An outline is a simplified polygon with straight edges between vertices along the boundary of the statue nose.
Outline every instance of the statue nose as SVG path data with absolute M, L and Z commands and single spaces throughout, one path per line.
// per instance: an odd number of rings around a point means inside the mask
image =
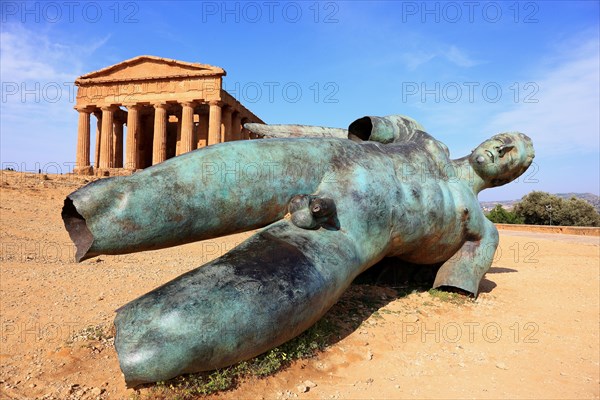
M 477 157 L 476 160 L 478 163 L 482 164 L 485 160 L 485 158 L 481 155 Z

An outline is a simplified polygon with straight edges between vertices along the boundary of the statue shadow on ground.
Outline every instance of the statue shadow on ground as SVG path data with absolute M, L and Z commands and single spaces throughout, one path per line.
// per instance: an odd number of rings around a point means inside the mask
M 421 293 L 429 291 L 432 287 L 437 273 L 442 264 L 428 265 L 420 265 L 401 261 L 395 258 L 386 258 L 370 268 L 357 277 L 349 288 L 323 318 L 332 320 L 337 329 L 335 334 L 331 335 L 328 345 L 332 345 L 342 340 L 361 327 L 366 320 L 390 303 L 414 293 Z M 468 293 L 452 287 L 440 287 L 441 290 L 460 294 L 467 297 L 473 297 Z M 488 282 L 492 285 L 486 286 L 485 290 L 492 290 L 496 285 L 492 282 Z
M 428 291 L 432 287 L 435 277 L 440 265 L 419 265 L 403 262 L 393 258 L 386 258 L 359 275 L 348 289 L 331 309 L 323 318 L 331 319 L 338 329 L 331 337 L 329 345 L 333 345 L 355 331 L 368 319 L 382 308 L 394 301 L 407 296 L 414 292 L 419 293 Z
M 366 320 L 390 303 L 413 293 L 422 293 L 431 290 L 437 273 L 442 264 L 432 265 L 419 265 L 400 261 L 394 258 L 386 258 L 357 277 L 349 288 L 323 318 L 333 322 L 336 330 L 329 338 L 327 345 L 331 346 L 342 340 L 360 328 Z M 488 274 L 480 281 L 479 294 L 492 292 L 497 286 L 495 282 L 487 278 Z M 487 274 L 519 272 L 514 269 L 498 267 L 492 267 Z M 473 298 L 471 294 L 456 288 L 443 286 L 440 290 L 457 293 L 463 296 Z
M 479 289 L 479 293 L 489 293 L 498 286 L 497 285 L 496 283 L 486 278 L 484 278 L 480 283 Z
M 479 289 L 479 293 L 490 293 L 497 285 L 496 283 L 485 277 L 484 277 L 480 283 Z M 501 267 L 493 267 L 488 270 L 486 277 L 490 274 L 494 274 L 513 273 L 518 271 L 514 269 Z
M 490 274 L 503 273 L 507 273 L 518 272 L 517 270 L 509 268 L 499 267 L 491 267 L 488 271 L 487 273 Z

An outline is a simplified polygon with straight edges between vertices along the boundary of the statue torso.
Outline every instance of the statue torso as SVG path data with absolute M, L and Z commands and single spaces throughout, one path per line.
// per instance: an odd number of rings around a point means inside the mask
M 429 264 L 445 261 L 454 255 L 467 239 L 475 237 L 480 233 L 484 217 L 475 194 L 464 177 L 452 176 L 453 164 L 444 148 L 438 146 L 434 143 L 408 143 L 388 145 L 365 142 L 353 145 L 362 148 L 355 154 L 345 154 L 353 161 L 344 164 L 343 173 L 335 173 L 334 185 L 351 185 L 350 190 L 354 203 L 346 205 L 338 204 L 341 219 L 353 223 L 356 216 L 351 213 L 361 214 L 365 225 L 363 230 L 371 237 L 382 237 L 388 240 L 387 256 L 396 256 L 404 260 L 416 263 Z M 344 211 L 350 207 L 350 213 Z

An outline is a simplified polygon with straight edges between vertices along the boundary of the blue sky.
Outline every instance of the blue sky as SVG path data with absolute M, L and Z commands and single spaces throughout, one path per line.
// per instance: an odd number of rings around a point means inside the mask
M 151 1 L 1 2 L 0 75 L 2 83 L 0 156 L 3 167 L 66 172 L 75 159 L 77 114 L 74 110 L 75 77 L 144 54 L 221 66 L 228 72 L 224 82 L 227 90 L 268 123 L 295 123 L 342 127 L 365 115 L 405 114 L 418 120 L 427 131 L 448 145 L 453 157 L 461 157 L 493 134 L 505 131 L 522 131 L 532 138 L 537 152 L 533 167 L 517 182 L 480 193 L 481 200 L 501 200 L 518 198 L 535 189 L 551 192 L 600 192 L 600 108 L 599 1 L 452 2 L 392 1 L 290 2 L 268 1 L 246 2 L 167 2 Z

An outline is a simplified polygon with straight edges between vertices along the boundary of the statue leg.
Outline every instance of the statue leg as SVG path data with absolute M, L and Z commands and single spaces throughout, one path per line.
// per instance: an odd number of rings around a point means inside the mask
M 288 201 L 297 193 L 314 193 L 326 172 L 317 165 L 328 166 L 333 151 L 318 140 L 299 143 L 294 141 L 264 140 L 231 142 L 207 147 L 168 160 L 127 177 L 114 177 L 93 182 L 71 194 L 65 199 L 62 215 L 66 228 L 77 248 L 76 259 L 80 261 L 102 254 L 121 254 L 163 248 L 260 228 L 282 218 L 286 214 Z M 332 144 L 343 145 L 343 140 Z
M 301 229 L 286 219 L 267 227 L 218 259 L 185 274 L 129 303 L 119 309 L 115 320 L 116 332 L 115 345 L 126 381 L 130 386 L 172 378 L 180 374 L 204 371 L 227 366 L 260 354 L 293 338 L 314 324 L 337 300 L 364 266 L 355 243 L 341 230 L 329 229 Z
M 495 252 L 499 242 L 498 232 L 494 225 L 490 222 L 486 221 L 483 234 L 478 240 L 471 240 L 466 242 L 456 254 L 442 265 L 437 274 L 433 287 L 437 288 L 446 286 L 461 289 L 477 296 L 479 288 L 479 283 L 487 271 L 491 266 Z

